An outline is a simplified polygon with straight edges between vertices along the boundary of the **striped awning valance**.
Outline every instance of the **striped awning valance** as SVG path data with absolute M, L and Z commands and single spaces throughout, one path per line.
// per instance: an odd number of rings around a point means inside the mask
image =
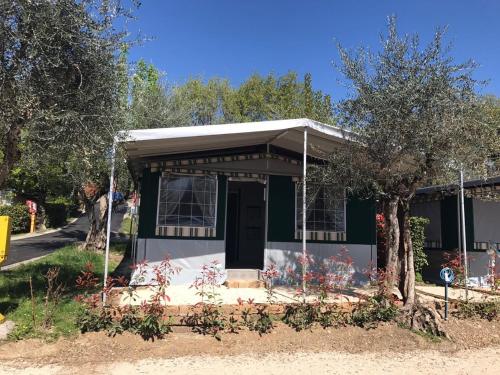
M 201 158 L 185 159 L 171 160 L 152 162 L 149 163 L 149 167 L 152 172 L 162 171 L 173 168 L 190 168 L 198 166 L 207 165 L 218 163 L 228 163 L 237 161 L 254 160 L 278 160 L 295 165 L 301 165 L 301 161 L 285 156 L 272 153 L 254 153 L 252 154 L 244 154 L 220 156 Z

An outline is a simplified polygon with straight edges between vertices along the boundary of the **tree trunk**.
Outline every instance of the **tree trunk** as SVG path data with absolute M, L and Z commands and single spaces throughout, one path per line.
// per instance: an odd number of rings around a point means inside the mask
M 3 186 L 9 175 L 11 170 L 20 157 L 19 144 L 21 137 L 21 128 L 22 120 L 19 120 L 16 124 L 12 125 L 8 131 L 5 138 L 5 145 L 3 153 L 3 158 L 0 163 L 0 187 L 4 187 Z
M 87 250 L 104 251 L 106 244 L 107 215 L 108 203 L 107 195 L 103 194 L 97 201 L 86 201 L 86 208 L 90 223 L 89 229 L 83 248 Z
M 386 272 L 384 281 L 380 285 L 382 289 L 380 292 L 388 297 L 391 295 L 393 288 L 397 286 L 398 264 L 398 256 L 400 237 L 399 221 L 397 217 L 399 201 L 399 196 L 395 195 L 396 196 L 391 196 L 384 206 L 385 233 L 386 245 L 386 267 L 385 272 Z
M 399 288 L 402 295 L 405 306 L 411 307 L 415 302 L 415 279 L 414 256 L 411 236 L 410 217 L 410 205 L 408 200 L 401 200 L 402 218 L 402 242 L 400 245 L 400 266 L 400 275 Z

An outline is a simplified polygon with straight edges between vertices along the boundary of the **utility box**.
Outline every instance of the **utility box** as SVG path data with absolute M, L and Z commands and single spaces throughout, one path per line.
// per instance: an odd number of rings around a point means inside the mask
M 10 244 L 11 224 L 11 218 L 8 216 L 0 216 L 0 265 L 6 260 L 8 253 Z

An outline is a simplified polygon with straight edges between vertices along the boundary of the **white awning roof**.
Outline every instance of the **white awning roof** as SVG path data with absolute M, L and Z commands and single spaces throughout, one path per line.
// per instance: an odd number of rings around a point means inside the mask
M 345 141 L 344 132 L 339 128 L 307 119 L 284 120 L 242 123 L 216 125 L 211 125 L 132 130 L 121 134 L 123 139 L 119 140 L 125 148 L 129 161 L 157 156 L 241 147 L 265 144 L 273 145 L 299 153 L 303 153 L 303 137 L 304 129 L 308 128 L 308 155 L 320 158 L 324 158 L 330 153 L 341 143 Z

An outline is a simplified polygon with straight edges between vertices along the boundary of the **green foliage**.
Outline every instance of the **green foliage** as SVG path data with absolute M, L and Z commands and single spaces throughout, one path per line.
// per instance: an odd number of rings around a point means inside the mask
M 69 196 L 73 188 L 73 182 L 69 175 L 68 169 L 61 160 L 51 158 L 50 154 L 46 153 L 42 159 L 38 153 L 32 153 L 29 149 L 23 152 L 20 160 L 12 170 L 6 184 L 11 189 L 21 196 L 35 200 L 39 202 L 44 202 L 47 198 L 59 196 Z
M 96 308 L 84 308 L 77 317 L 76 324 L 79 328 L 81 333 L 106 331 L 111 337 L 126 331 L 131 333 L 140 335 L 144 340 L 149 340 L 160 339 L 172 331 L 169 323 L 164 321 L 160 314 L 144 313 L 133 307 L 126 307 L 124 311 L 117 310 L 122 314 L 120 318 L 114 318 L 111 308 L 100 306 Z
M 79 328 L 81 333 L 94 332 L 98 332 L 107 330 L 113 327 L 113 318 L 108 309 L 90 310 L 92 309 L 82 309 L 80 313 L 77 315 L 76 324 Z
M 274 326 L 273 320 L 266 306 L 258 306 L 257 309 L 256 314 L 251 314 L 249 309 L 243 309 L 242 314 L 243 324 L 251 331 L 257 332 L 261 336 L 264 334 L 270 333 L 273 330 Z
M 299 303 L 301 304 L 287 305 L 285 308 L 285 313 L 282 321 L 297 331 L 301 331 L 306 329 L 310 329 L 317 320 L 318 316 L 318 309 L 319 305 L 307 303 Z
M 63 166 L 68 159 L 79 164 L 81 171 L 91 171 L 95 166 L 92 159 L 102 156 L 109 147 L 121 118 L 118 85 L 117 53 L 124 44 L 127 34 L 120 28 L 130 16 L 130 10 L 136 6 L 136 1 L 118 0 L 105 1 L 93 0 L 82 2 L 63 0 L 54 3 L 15 0 L 0 2 L 0 85 L 3 89 L 0 98 L 0 143 L 2 151 L 0 158 L 0 186 L 4 185 L 8 172 L 16 165 L 21 155 L 37 164 L 41 156 L 57 155 L 60 159 L 56 166 Z M 48 157 L 54 161 L 58 157 Z
M 74 287 L 76 278 L 81 270 L 89 262 L 94 264 L 97 271 L 97 275 L 102 281 L 102 274 L 104 267 L 104 255 L 79 250 L 76 246 L 69 246 L 58 250 L 40 260 L 8 270 L 0 272 L 0 311 L 9 319 L 17 323 L 11 338 L 18 339 L 30 337 L 55 338 L 61 335 L 68 336 L 76 334 L 78 330 L 75 318 L 82 313 L 82 305 L 73 299 L 80 292 Z M 63 282 L 64 290 L 57 304 L 52 312 L 51 321 L 51 326 L 47 328 L 41 326 L 45 313 L 44 308 L 47 289 L 47 281 L 44 276 L 51 267 L 59 267 L 59 279 Z M 30 295 L 29 280 L 31 276 L 32 281 L 35 306 L 34 311 L 36 326 L 32 323 L 33 307 Z M 110 270 L 114 269 L 118 264 L 111 259 Z M 115 252 L 119 249 L 114 245 L 111 250 Z
M 308 117 L 314 120 L 330 123 L 334 122 L 331 98 L 320 91 L 313 91 L 311 75 L 307 74 L 302 83 L 298 79 L 296 73 L 290 72 L 278 78 L 272 74 L 261 76 L 257 74 L 251 76 L 237 88 L 232 87 L 226 79 L 212 78 L 205 82 L 199 78 L 191 78 L 184 84 L 170 89 L 163 85 L 163 98 L 155 101 L 165 110 L 163 114 L 154 115 L 160 122 L 149 121 L 150 127 L 167 126 L 193 125 L 258 121 Z M 157 73 L 149 74 L 152 67 L 143 63 L 135 68 L 142 73 L 134 76 L 133 87 L 139 87 L 136 103 L 144 105 L 144 109 L 153 113 L 158 113 L 159 105 L 153 106 L 147 103 L 145 97 L 149 96 L 158 97 L 157 85 L 162 86 L 161 81 L 157 82 Z M 139 121 L 147 122 L 151 116 L 141 115 Z M 135 106 L 133 98 L 131 109 Z M 137 76 L 143 77 L 137 80 Z
M 11 217 L 11 229 L 12 233 L 23 233 L 28 231 L 30 226 L 30 217 L 27 205 L 21 204 L 15 204 L 8 206 L 0 206 L 0 216 L 7 216 Z
M 388 322 L 394 320 L 398 314 L 398 308 L 393 302 L 380 295 L 380 296 L 369 297 L 366 301 L 361 302 L 357 304 L 352 313 L 352 320 L 353 324 L 368 329 L 377 327 L 380 322 Z
M 320 91 L 314 91 L 312 87 L 312 78 L 310 74 L 305 74 L 303 83 L 299 81 L 296 73 L 290 72 L 278 78 L 272 74 L 263 77 L 257 74 L 251 76 L 236 89 L 232 90 L 226 90 L 222 103 L 223 122 L 241 122 L 283 119 L 307 117 L 321 122 L 330 123 L 334 122 L 331 98 Z
M 325 305 L 321 307 L 318 312 L 317 322 L 319 323 L 322 328 L 335 327 L 335 328 L 351 324 L 351 318 L 350 314 L 342 309 L 342 307 L 336 304 L 332 305 Z
M 156 338 L 160 339 L 164 337 L 165 334 L 171 333 L 171 326 L 163 321 L 162 317 L 155 314 L 147 314 L 142 317 L 143 318 L 138 320 L 139 324 L 132 330 L 136 332 L 145 340 L 153 340 Z
M 183 319 L 183 321 L 187 326 L 191 327 L 192 331 L 204 335 L 211 335 L 219 341 L 221 340 L 220 334 L 226 326 L 226 319 L 219 305 L 201 303 L 201 312 L 193 312 Z
M 43 207 L 45 215 L 45 224 L 47 227 L 54 228 L 60 227 L 66 224 L 69 217 L 78 215 L 78 205 L 77 205 L 69 199 L 62 197 L 58 197 L 48 202 L 44 203 Z
M 459 302 L 457 310 L 454 315 L 461 319 L 480 318 L 490 321 L 500 318 L 500 300 L 491 300 L 493 301 L 475 302 Z
M 285 313 L 282 319 L 284 323 L 295 329 L 296 331 L 300 331 L 311 328 L 314 324 L 318 324 L 323 328 L 344 326 L 351 323 L 352 320 L 349 313 L 345 311 L 343 311 L 341 306 L 323 303 L 300 303 L 302 304 L 287 305 L 285 308 Z
M 423 281 L 423 277 L 421 273 L 420 272 L 416 272 L 415 275 L 415 281 L 419 283 L 422 283 Z
M 476 91 L 482 83 L 476 80 L 474 75 L 477 64 L 472 60 L 457 63 L 450 55 L 450 49 L 444 46 L 444 29 L 437 29 L 433 39 L 425 46 L 421 45 L 419 35 L 398 34 L 395 16 L 388 18 L 387 32 L 381 40 L 381 46 L 375 53 L 366 48 L 347 49 L 339 45 L 340 71 L 355 94 L 338 105 L 338 123 L 346 130 L 345 136 L 350 142 L 330 155 L 327 163 L 311 168 L 310 178 L 324 183 L 343 187 L 359 196 L 378 199 L 385 212 L 386 227 L 387 273 L 386 285 L 395 285 L 397 272 L 402 263 L 408 262 L 409 251 L 399 254 L 399 237 L 394 234 L 397 227 L 402 227 L 403 241 L 407 241 L 410 228 L 406 219 L 401 226 L 398 216 L 408 218 L 411 202 L 418 187 L 438 183 L 455 183 L 458 169 L 463 167 L 470 174 L 482 178 L 487 177 L 490 156 L 498 153 L 500 146 L 497 126 L 484 114 L 482 102 Z M 412 303 L 413 276 L 411 267 L 401 267 L 399 283 L 405 303 Z M 418 260 L 420 267 L 423 261 L 421 256 Z
M 414 257 L 414 262 L 415 272 L 421 273 L 423 268 L 428 265 L 427 255 L 424 250 L 425 234 L 425 226 L 429 224 L 430 220 L 424 217 L 410 217 L 410 227 L 411 235 Z
M 51 228 L 55 228 L 60 227 L 66 224 L 69 213 L 69 207 L 63 203 L 46 203 L 44 206 L 45 212 L 46 226 Z

